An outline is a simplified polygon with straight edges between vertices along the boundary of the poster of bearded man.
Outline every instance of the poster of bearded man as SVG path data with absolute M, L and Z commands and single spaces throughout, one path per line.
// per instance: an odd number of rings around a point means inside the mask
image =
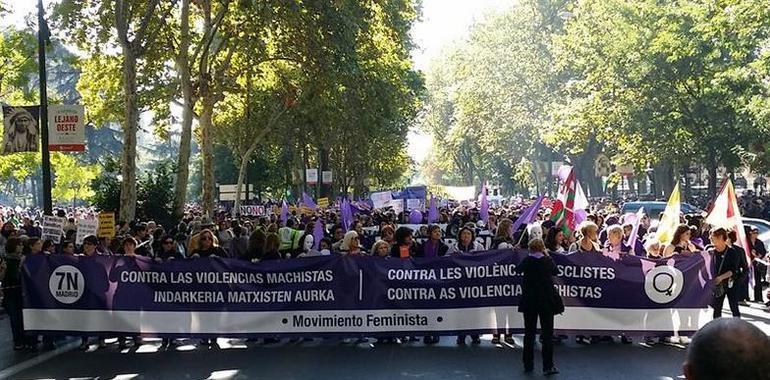
M 40 131 L 39 124 L 39 106 L 3 106 L 3 138 L 1 154 L 10 154 L 20 152 L 36 152 L 39 148 Z

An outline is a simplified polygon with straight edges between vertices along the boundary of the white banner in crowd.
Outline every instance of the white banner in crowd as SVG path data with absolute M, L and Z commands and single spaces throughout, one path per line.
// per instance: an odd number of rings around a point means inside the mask
M 377 209 L 385 208 L 386 207 L 391 206 L 390 202 L 392 201 L 392 193 L 389 191 L 385 191 L 381 192 L 376 192 L 371 194 L 370 197 L 373 203 L 373 207 Z
M 461 200 L 468 200 L 475 199 L 476 195 L 476 186 L 467 186 L 463 187 L 455 186 L 444 186 L 443 189 L 450 199 Z
M 98 231 L 98 227 L 99 223 L 98 219 L 80 219 L 77 223 L 76 245 L 82 245 L 85 237 L 91 235 L 96 236 Z
M 43 216 L 42 233 L 42 240 L 51 240 L 58 245 L 61 241 L 61 237 L 63 232 L 63 227 L 67 219 L 53 216 Z
M 48 105 L 49 151 L 80 152 L 85 151 L 85 138 L 84 107 L 81 105 Z
M 406 202 L 407 206 L 407 210 L 411 211 L 416 209 L 418 210 L 422 210 L 423 208 L 424 201 L 420 199 L 407 199 Z

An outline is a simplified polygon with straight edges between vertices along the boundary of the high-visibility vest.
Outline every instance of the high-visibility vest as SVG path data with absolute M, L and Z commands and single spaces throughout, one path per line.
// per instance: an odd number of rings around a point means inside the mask
M 283 251 L 291 249 L 293 244 L 293 229 L 288 227 L 282 227 L 278 229 L 278 233 L 280 240 L 280 245 L 279 250 Z
M 302 237 L 304 236 L 304 232 L 299 230 L 293 230 L 293 236 L 292 249 L 295 250 L 300 249 L 298 248 L 302 247 L 303 242 L 302 241 Z

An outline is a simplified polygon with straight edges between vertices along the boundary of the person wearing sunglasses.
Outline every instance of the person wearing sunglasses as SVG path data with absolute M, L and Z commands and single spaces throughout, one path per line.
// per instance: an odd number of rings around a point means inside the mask
M 211 230 L 205 229 L 200 232 L 198 240 L 198 244 L 196 248 L 192 251 L 192 257 L 227 257 L 226 253 L 218 244 L 214 239 L 214 236 Z
M 163 235 L 160 239 L 160 248 L 156 257 L 156 262 L 166 262 L 175 259 L 182 259 L 184 258 L 177 248 L 176 242 L 171 235 Z

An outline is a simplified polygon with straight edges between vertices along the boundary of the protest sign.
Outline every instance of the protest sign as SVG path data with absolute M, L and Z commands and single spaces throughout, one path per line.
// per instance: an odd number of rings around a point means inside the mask
M 378 209 L 388 207 L 390 202 L 393 198 L 392 197 L 392 193 L 389 191 L 384 191 L 382 192 L 376 192 L 371 194 L 370 197 L 373 203 L 373 208 Z
M 265 210 L 264 206 L 258 205 L 243 205 L 241 206 L 240 207 L 240 214 L 244 216 L 261 216 L 265 214 Z
M 100 212 L 98 215 L 98 226 L 97 237 L 101 238 L 106 237 L 110 238 L 115 237 L 116 233 L 115 218 L 115 212 Z
M 80 219 L 77 221 L 76 244 L 81 246 L 85 237 L 90 235 L 97 236 L 99 223 L 98 219 Z
M 319 198 L 317 202 L 317 206 L 321 208 L 328 208 L 329 206 L 329 199 L 327 198 Z
M 523 319 L 517 308 L 522 292 L 522 278 L 515 269 L 528 252 L 510 249 L 434 258 L 389 259 L 357 256 L 332 256 L 253 263 L 236 259 L 208 258 L 159 263 L 144 257 L 96 256 L 90 257 L 30 256 L 23 265 L 23 280 L 28 286 L 24 312 L 25 330 L 36 333 L 50 332 L 70 335 L 114 333 L 199 337 L 216 336 L 328 336 L 447 335 L 522 332 Z M 617 260 L 601 255 L 553 255 L 557 270 L 555 289 L 563 299 L 567 310 L 554 321 L 557 334 L 633 335 L 689 335 L 710 320 L 709 304 L 713 280 L 703 255 L 697 254 L 655 261 L 629 255 Z M 53 281 L 62 277 L 73 281 Z
M 424 206 L 424 200 L 420 199 L 411 199 L 411 198 L 406 200 L 406 205 L 407 205 L 406 209 L 410 211 L 413 210 L 417 209 L 418 210 L 422 210 Z
M 43 216 L 42 233 L 42 240 L 52 240 L 54 243 L 59 244 L 63 233 L 63 229 L 66 219 L 61 217 L 49 216 Z
M 396 214 L 402 213 L 404 210 L 404 200 L 402 199 L 391 199 L 387 204 L 387 206 L 391 207 Z

